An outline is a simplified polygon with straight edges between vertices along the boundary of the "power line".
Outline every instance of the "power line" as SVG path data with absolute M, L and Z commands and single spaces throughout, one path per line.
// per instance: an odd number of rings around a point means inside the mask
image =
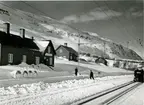
M 32 8 L 37 11 L 38 11 L 43 14 L 47 16 L 49 15 L 47 14 L 44 12 L 31 5 L 30 4 L 25 2 L 26 1 L 23 1 L 19 0 L 28 6 Z M 55 19 L 52 17 L 51 17 L 51 18 Z M 49 17 L 50 17 L 51 16 L 49 16 Z
M 120 9 L 123 10 L 123 14 L 126 10 L 127 11 L 124 5 L 123 8 Z M 132 21 L 132 26 L 136 28 L 137 28 L 133 23 Z M 104 1 L 104 2 L 107 6 L 109 8 L 108 4 L 106 4 L 108 3 Z M 133 39 L 137 41 L 138 40 L 133 37 L 133 36 L 129 35 L 132 37 L 134 38 Z M 133 4 L 132 2 L 131 5 L 130 4 L 128 8 L 132 6 Z M 126 18 L 124 19 L 127 19 L 126 15 L 122 15 Z M 129 10 L 130 14 L 133 14 L 130 12 Z M 141 13 L 140 11 L 138 15 Z M 142 45 L 139 43 L 138 43 L 138 44 Z M 130 1 L 129 0 L 129 2 L 130 2 Z
M 125 27 L 121 22 L 119 18 L 117 18 L 117 16 L 112 12 L 114 11 L 111 11 L 116 18 L 119 22 L 122 27 L 124 28 L 125 32 L 127 32 L 126 36 L 127 34 L 129 38 L 129 36 L 130 36 L 128 31 Z M 104 10 L 103 12 L 108 16 L 106 12 Z M 115 23 L 111 20 L 111 19 L 110 17 L 111 22 Z M 108 8 L 109 8 L 107 4 L 106 4 Z M 95 0 L 94 3 L 96 4 Z M 100 5 L 99 7 L 101 8 Z M 133 37 L 132 38 L 135 40 Z M 98 4 L 97 3 L 97 5 L 98 5 Z M 138 48 L 138 50 L 139 50 L 139 49 Z M 140 52 L 141 52 L 141 51 L 140 50 Z
M 120 30 L 116 23 L 110 18 L 108 19 L 110 20 L 112 24 L 116 24 L 114 25 L 119 29 L 120 33 L 126 34 L 124 32 Z M 101 9 L 104 14 L 108 17 L 111 17 L 102 9 Z M 99 4 L 94 1 L 95 4 L 100 8 L 101 8 L 100 5 L 97 5 Z
M 79 69 L 80 61 L 79 62 L 80 58 L 79 60 L 80 54 L 80 30 L 71 26 L 70 26 L 66 24 L 64 24 L 72 28 L 77 30 L 78 32 L 78 67 Z M 30 7 L 40 12 L 41 13 L 42 13 L 47 16 L 49 16 L 44 12 L 43 12 L 40 10 L 29 4 L 23 1 L 20 2 L 22 2 L 29 6 Z
M 129 34 L 128 30 L 127 30 L 123 24 L 122 24 L 120 20 L 112 10 L 111 13 L 116 16 L 115 17 L 119 22 L 120 24 L 127 33 L 126 35 Z M 108 8 L 109 9 L 111 10 L 111 7 L 110 9 L 108 5 L 104 0 L 104 2 Z
M 135 40 L 138 40 L 136 39 L 132 36 L 130 35 L 128 31 L 125 27 L 121 22 L 119 18 L 117 16 L 116 18 L 122 26 L 123 28 L 124 26 L 124 30 L 128 33 L 125 35 L 128 35 Z M 109 9 L 110 9 L 107 3 L 104 1 L 105 5 L 106 4 Z M 142 51 L 138 49 L 140 52 Z M 115 15 L 113 12 L 112 13 Z
M 14 10 L 17 10 L 5 4 L 0 1 L 1 3 L 0 4 L 7 7 Z M 22 18 L 22 17 L 16 14 L 15 15 L 17 16 L 21 18 Z

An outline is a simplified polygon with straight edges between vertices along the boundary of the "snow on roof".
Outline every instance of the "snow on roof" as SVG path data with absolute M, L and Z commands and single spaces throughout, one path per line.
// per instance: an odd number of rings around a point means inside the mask
M 39 51 L 44 51 L 48 45 L 50 41 L 43 41 L 35 40 L 35 42 L 39 48 L 41 50 Z

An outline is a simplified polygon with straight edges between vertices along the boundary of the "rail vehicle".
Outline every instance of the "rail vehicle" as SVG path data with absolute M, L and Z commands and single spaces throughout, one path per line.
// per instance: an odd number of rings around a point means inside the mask
M 142 69 L 138 69 L 134 71 L 134 82 L 142 82 L 143 84 L 144 80 L 144 70 Z

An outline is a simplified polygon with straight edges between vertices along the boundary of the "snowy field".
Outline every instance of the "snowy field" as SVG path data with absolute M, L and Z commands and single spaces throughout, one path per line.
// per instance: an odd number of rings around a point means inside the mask
M 127 82 L 133 80 L 133 76 L 129 75 L 126 75 L 122 76 L 109 76 L 100 78 L 96 78 L 95 80 L 86 79 L 74 80 L 68 80 L 60 82 L 52 83 L 47 83 L 41 82 L 29 84 L 17 85 L 10 87 L 0 88 L 0 105 L 59 105 L 68 104 L 69 102 L 73 102 L 75 101 L 91 95 L 109 88 L 115 87 L 116 86 Z
M 80 63 L 80 66 L 89 68 L 90 69 L 97 70 L 102 72 L 113 73 L 119 72 L 120 74 L 120 72 L 127 73 L 132 73 L 132 71 L 126 71 L 128 70 L 118 68 L 110 67 L 104 65 L 94 64 L 96 63 L 86 64 Z M 77 62 L 69 61 L 61 59 L 55 59 L 55 63 L 61 64 L 65 64 L 78 65 Z

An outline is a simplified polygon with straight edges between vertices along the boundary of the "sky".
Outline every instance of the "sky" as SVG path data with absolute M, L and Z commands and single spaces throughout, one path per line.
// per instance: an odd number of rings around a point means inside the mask
M 127 42 L 129 42 L 128 47 L 135 50 L 137 53 L 144 56 L 144 50 L 140 43 L 144 43 L 143 24 L 143 13 L 144 15 L 143 8 L 143 4 L 142 0 L 138 0 L 122 1 L 124 0 L 116 1 L 117 0 L 113 1 L 106 0 L 108 1 L 25 1 L 27 4 L 21 1 L 5 1 L 6 4 L 14 8 L 20 9 L 26 11 L 31 12 L 35 14 L 39 14 L 46 15 L 50 17 L 58 20 L 62 22 L 66 23 L 75 27 L 83 30 L 86 31 L 94 32 L 101 36 L 109 39 L 112 40 L 117 43 L 122 45 L 127 46 Z

